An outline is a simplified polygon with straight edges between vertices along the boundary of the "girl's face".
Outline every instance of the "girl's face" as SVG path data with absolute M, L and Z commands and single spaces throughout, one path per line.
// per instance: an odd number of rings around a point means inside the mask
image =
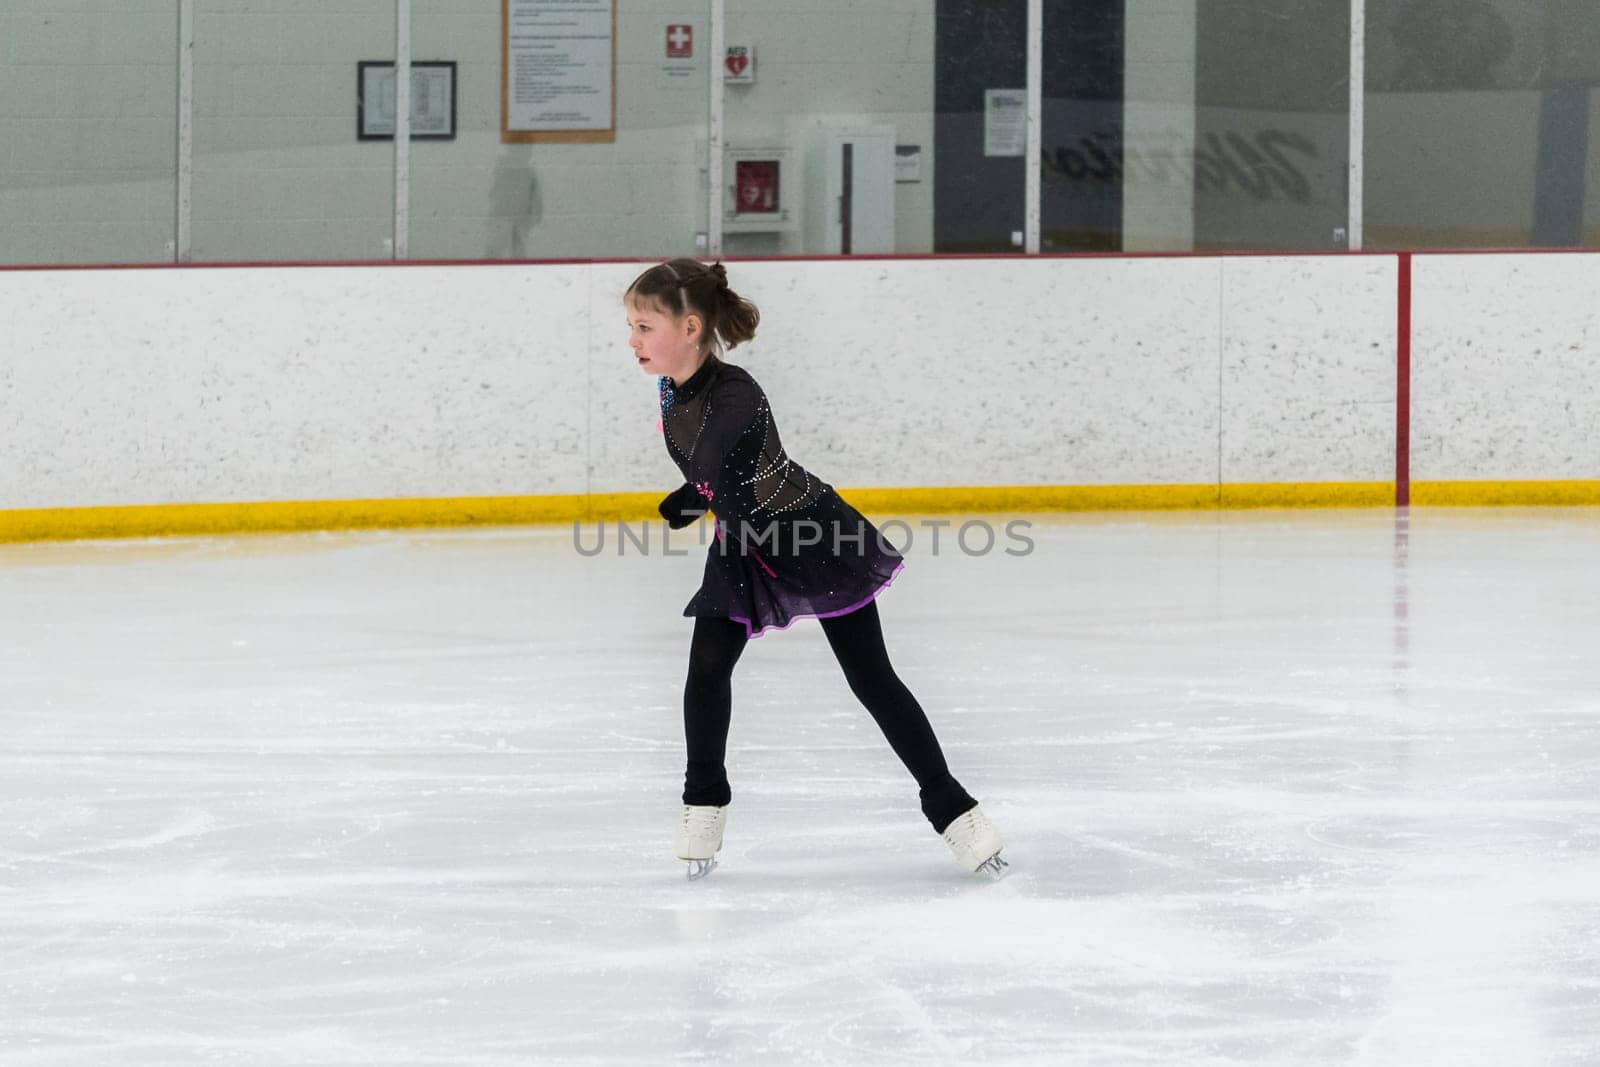
M 626 305 L 630 333 L 629 340 L 641 370 L 648 374 L 672 378 L 675 383 L 681 383 L 695 372 L 701 361 L 701 321 L 699 316 L 691 312 L 680 317 L 674 316 L 648 301 L 627 300 Z

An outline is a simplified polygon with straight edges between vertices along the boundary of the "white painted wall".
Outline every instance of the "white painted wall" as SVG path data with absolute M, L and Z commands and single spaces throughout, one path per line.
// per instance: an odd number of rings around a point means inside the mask
M 6 427 L 0 509 L 129 504 L 664 491 L 678 480 L 656 432 L 655 384 L 630 359 L 620 296 L 641 263 L 592 265 L 0 272 L 0 316 L 13 335 L 0 371 L 0 426 Z M 845 486 L 1160 484 L 1389 480 L 1393 467 L 1394 260 L 1386 257 L 1018 259 L 734 263 L 732 282 L 762 307 L 762 336 L 733 353 L 767 388 L 790 454 L 829 482 Z

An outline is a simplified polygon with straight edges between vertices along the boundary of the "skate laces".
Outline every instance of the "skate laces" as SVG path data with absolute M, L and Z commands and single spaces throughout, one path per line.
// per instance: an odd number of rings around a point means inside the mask
M 686 834 L 692 838 L 715 838 L 720 832 L 724 818 L 724 813 L 721 808 L 712 806 L 685 805 L 683 811 L 683 825 Z
M 993 826 L 979 808 L 975 807 L 955 819 L 946 829 L 943 836 L 951 846 L 968 850 L 975 850 L 981 841 L 995 834 Z

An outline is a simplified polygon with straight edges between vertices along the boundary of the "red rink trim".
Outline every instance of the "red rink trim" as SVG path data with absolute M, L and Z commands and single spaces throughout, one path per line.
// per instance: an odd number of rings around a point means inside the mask
M 1368 249 L 1355 251 L 1320 249 L 1168 251 L 1141 252 L 1053 252 L 1034 254 L 1019 252 L 968 253 L 904 253 L 845 255 L 751 256 L 717 257 L 724 263 L 793 262 L 1020 260 L 1131 260 L 1154 259 L 1399 257 L 1407 260 L 1411 256 L 1598 254 L 1600 246 L 1549 248 L 1438 248 L 1414 253 Z M 47 272 L 74 271 L 324 268 L 462 267 L 566 266 L 600 264 L 656 264 L 672 255 L 651 256 L 534 258 L 495 260 L 473 259 L 278 261 L 82 263 L 72 264 L 0 264 L 0 272 Z M 713 258 L 697 253 L 690 257 L 708 261 Z
M 452 259 L 280 261 L 80 263 L 76 264 L 0 264 L 0 272 L 51 272 L 74 271 L 266 269 L 387 268 L 447 267 L 496 268 L 527 266 L 569 266 L 627 264 L 652 265 L 672 256 L 535 258 L 496 260 L 464 260 Z M 1336 258 L 1389 257 L 1397 254 L 1391 251 L 1303 250 L 1218 250 L 1183 252 L 1070 252 L 1030 254 L 1019 252 L 971 253 L 908 253 L 841 255 L 736 256 L 715 258 L 725 263 L 802 262 L 943 262 L 997 260 L 1039 261 L 1044 260 L 1108 260 L 1260 258 Z M 1563 249 L 1499 249 L 1467 250 L 1447 254 L 1477 254 L 1565 252 L 1596 252 L 1600 249 Z M 709 262 L 713 257 L 699 254 L 690 257 Z
M 1397 381 L 1395 501 L 1397 509 L 1410 506 L 1411 363 L 1412 305 L 1412 253 L 1401 253 L 1398 258 L 1397 327 Z

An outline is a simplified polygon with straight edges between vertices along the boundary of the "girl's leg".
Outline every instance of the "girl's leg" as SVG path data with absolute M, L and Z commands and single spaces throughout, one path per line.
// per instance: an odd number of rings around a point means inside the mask
M 875 601 L 849 614 L 820 620 L 829 643 L 842 668 L 850 688 L 874 718 L 893 749 L 919 784 L 922 811 L 940 834 L 953 820 L 977 805 L 950 773 L 933 729 L 920 705 L 894 672 L 886 650 Z
M 683 804 L 725 806 L 732 798 L 725 769 L 725 754 L 731 714 L 731 674 L 749 640 L 744 625 L 725 618 L 696 617 L 684 694 L 684 721 L 687 752 L 687 764 Z

